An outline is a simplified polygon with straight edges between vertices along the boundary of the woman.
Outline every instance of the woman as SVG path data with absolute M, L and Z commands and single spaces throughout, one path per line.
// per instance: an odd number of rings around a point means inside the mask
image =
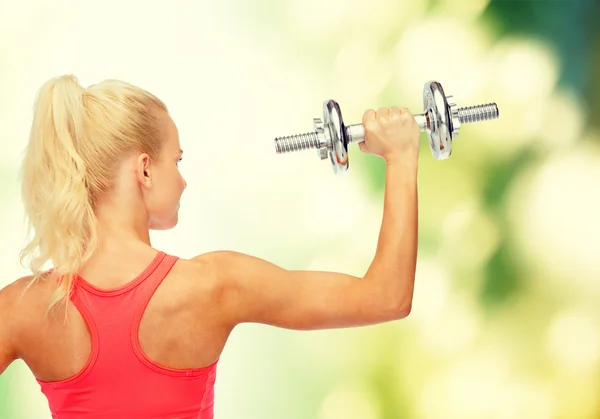
M 252 322 L 299 330 L 309 330 L 370 325 L 405 318 L 411 310 L 417 250 L 417 167 L 420 129 L 408 110 L 394 107 L 364 112 L 365 142 L 360 144 L 361 151 L 377 155 L 387 161 L 383 219 L 376 254 L 363 279 L 341 273 L 284 269 L 261 259 L 233 251 L 213 251 L 185 260 L 151 247 L 148 230 L 172 229 L 177 223 L 180 197 L 187 186 L 177 167 L 182 155 L 178 133 L 164 103 L 148 92 L 122 81 L 110 80 L 83 89 L 74 76 L 68 75 L 51 79 L 42 86 L 37 97 L 31 133 L 22 171 L 22 198 L 34 236 L 21 253 L 21 260 L 30 259 L 31 276 L 20 278 L 0 291 L 0 374 L 16 359 L 22 359 L 37 379 L 55 418 L 212 418 L 217 361 L 231 332 L 239 323 Z M 55 267 L 49 271 L 41 269 L 49 261 Z

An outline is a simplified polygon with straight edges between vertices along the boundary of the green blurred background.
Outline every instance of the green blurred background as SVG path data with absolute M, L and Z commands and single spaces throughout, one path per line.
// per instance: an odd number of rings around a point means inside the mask
M 384 162 L 351 146 L 349 173 L 335 177 L 328 162 L 321 162 L 314 152 L 275 155 L 273 138 L 310 130 L 325 98 L 339 101 L 346 123 L 358 123 L 365 109 L 396 105 L 421 113 L 423 83 L 437 79 L 461 106 L 497 102 L 501 119 L 462 128 L 450 160 L 435 161 L 424 138 L 420 161 L 420 244 L 413 312 L 403 321 L 362 328 L 301 332 L 245 323 L 234 331 L 222 357 L 217 378 L 215 415 L 217 419 L 538 418 L 600 418 L 600 120 L 600 3 L 596 1 L 376 0 L 367 1 L 263 0 L 141 2 L 0 1 L 0 130 L 3 147 L 0 157 L 2 286 L 27 273 L 16 262 L 25 233 L 17 176 L 28 133 L 35 91 L 50 77 L 74 72 L 84 86 L 117 77 L 152 91 L 166 102 L 179 129 L 185 156 L 181 168 L 189 186 L 183 198 L 179 227 L 169 232 L 152 232 L 153 246 L 184 258 L 215 249 L 231 249 L 259 256 L 290 269 L 336 270 L 362 276 L 373 258 L 382 214 Z M 27 367 L 18 360 L 0 378 L 0 419 L 50 418 L 47 403 Z

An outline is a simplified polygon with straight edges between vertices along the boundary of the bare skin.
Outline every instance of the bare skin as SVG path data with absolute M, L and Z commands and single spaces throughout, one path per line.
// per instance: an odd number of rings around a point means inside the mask
M 361 151 L 379 155 L 387 161 L 386 190 L 382 227 L 376 257 L 363 278 L 334 272 L 300 271 L 287 270 L 252 256 L 230 251 L 208 252 L 188 260 L 180 259 L 157 289 L 143 315 L 138 334 L 140 345 L 147 357 L 158 364 L 173 369 L 207 368 L 219 358 L 230 334 L 237 324 L 251 322 L 298 330 L 309 330 L 369 325 L 405 318 L 411 309 L 416 258 L 417 214 L 416 184 L 419 130 L 407 109 L 383 109 L 366 111 L 363 120 L 367 137 Z M 100 249 L 79 273 L 88 282 L 101 289 L 112 289 L 128 283 L 148 266 L 157 253 L 150 243 L 149 230 L 175 228 L 180 198 L 186 186 L 177 166 L 181 153 L 177 128 L 169 116 L 163 112 L 161 119 L 165 141 L 160 160 L 152 163 L 145 153 L 132 154 L 123 160 L 115 189 L 99 201 L 96 213 L 101 226 Z M 68 379 L 81 371 L 90 356 L 91 340 L 87 326 L 77 308 L 70 304 L 65 325 L 63 311 L 46 318 L 44 312 L 57 285 L 54 277 L 48 275 L 46 279 L 36 284 L 19 301 L 19 297 L 31 277 L 20 278 L 0 291 L 0 374 L 16 359 L 23 359 L 37 379 L 52 381 Z

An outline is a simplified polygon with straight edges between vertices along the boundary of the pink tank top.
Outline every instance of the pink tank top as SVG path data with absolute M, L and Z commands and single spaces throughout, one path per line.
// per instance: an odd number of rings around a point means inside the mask
M 37 380 L 48 400 L 53 419 L 138 419 L 213 419 L 214 387 L 218 360 L 207 368 L 176 370 L 161 366 L 153 362 L 144 355 L 138 341 L 138 328 L 144 311 L 152 295 L 179 258 L 159 252 L 150 265 L 135 279 L 121 287 L 109 290 L 99 289 L 78 276 L 75 280 L 75 284 L 71 299 L 84 318 L 91 333 L 92 351 L 86 365 L 78 374 L 66 380 L 51 382 Z

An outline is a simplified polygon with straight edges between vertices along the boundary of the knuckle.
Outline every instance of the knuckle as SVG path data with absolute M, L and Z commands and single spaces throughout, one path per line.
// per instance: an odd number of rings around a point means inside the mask
M 402 108 L 401 111 L 401 116 L 402 114 L 403 118 L 407 118 L 407 119 L 412 117 L 412 114 L 408 108 Z
M 380 117 L 386 116 L 389 112 L 389 110 L 388 109 L 384 107 L 379 107 L 377 111 L 377 116 Z
M 362 120 L 366 122 L 366 121 L 373 120 L 375 117 L 375 110 L 371 109 L 369 109 L 364 112 Z

